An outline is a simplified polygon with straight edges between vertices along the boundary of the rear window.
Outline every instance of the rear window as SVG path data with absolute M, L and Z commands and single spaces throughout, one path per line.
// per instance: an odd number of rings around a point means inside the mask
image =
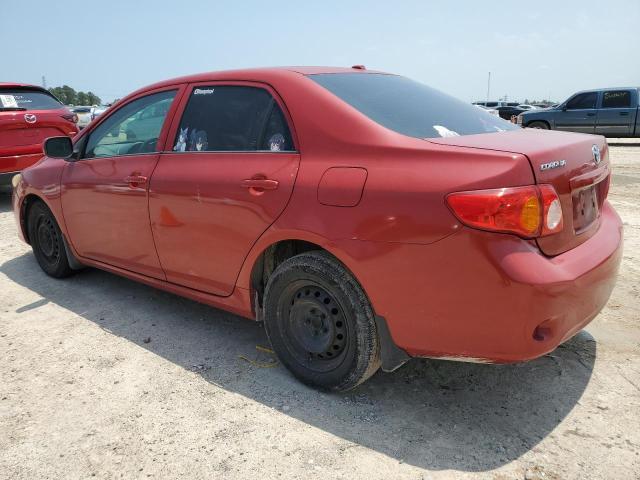
M 621 91 L 610 91 L 604 92 L 603 97 L 602 104 L 602 108 L 631 108 L 631 98 L 630 91 L 626 90 Z
M 53 110 L 62 108 L 61 103 L 57 101 L 54 97 L 49 94 L 39 90 L 17 89 L 12 89 L 0 88 L 0 109 L 5 108 L 17 108 L 31 110 Z
M 322 74 L 308 75 L 311 79 L 382 126 L 408 136 L 420 138 L 433 138 L 499 132 L 520 128 L 487 112 L 422 84 L 401 76 L 382 74 L 343 73 L 345 74 Z

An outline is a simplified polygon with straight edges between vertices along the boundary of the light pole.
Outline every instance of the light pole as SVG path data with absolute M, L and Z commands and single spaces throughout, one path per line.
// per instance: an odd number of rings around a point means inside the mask
M 491 76 L 491 72 L 488 72 L 488 76 L 487 93 L 487 102 L 489 102 L 490 94 L 490 90 Z

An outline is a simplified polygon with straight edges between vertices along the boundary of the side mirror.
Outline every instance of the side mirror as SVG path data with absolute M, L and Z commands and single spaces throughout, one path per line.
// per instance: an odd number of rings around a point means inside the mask
M 46 139 L 44 143 L 43 148 L 45 155 L 52 158 L 69 159 L 73 154 L 73 144 L 71 138 L 64 136 L 60 136 L 56 137 L 51 137 Z
M 567 111 L 567 105 L 565 104 L 561 106 L 561 110 L 563 111 Z

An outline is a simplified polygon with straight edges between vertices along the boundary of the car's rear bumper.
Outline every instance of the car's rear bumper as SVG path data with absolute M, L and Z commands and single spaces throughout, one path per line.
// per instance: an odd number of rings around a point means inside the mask
M 43 157 L 42 151 L 37 153 L 27 153 L 18 155 L 0 156 L 0 175 L 10 175 L 12 176 L 17 173 L 34 164 Z M 9 182 L 10 184 L 10 177 Z
M 598 232 L 583 244 L 554 258 L 543 255 L 533 243 L 509 235 L 489 233 L 465 228 L 461 231 L 431 245 L 410 245 L 392 244 L 371 246 L 371 261 L 364 259 L 366 270 L 356 271 L 378 314 L 386 318 L 394 342 L 412 356 L 438 357 L 479 362 L 513 362 L 535 358 L 549 352 L 578 332 L 596 316 L 607 302 L 615 283 L 622 252 L 623 237 L 621 220 L 611 206 L 605 202 Z

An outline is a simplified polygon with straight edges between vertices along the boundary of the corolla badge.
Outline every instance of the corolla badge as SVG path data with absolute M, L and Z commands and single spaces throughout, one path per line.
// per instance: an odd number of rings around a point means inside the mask
M 36 122 L 37 120 L 37 119 L 36 115 L 32 114 L 25 114 L 24 117 L 25 121 L 28 123 L 32 124 Z
M 566 165 L 566 160 L 557 160 L 551 162 L 545 163 L 540 165 L 540 171 L 544 171 L 556 168 L 563 167 Z
M 593 160 L 597 166 L 599 164 L 601 160 L 601 156 L 599 147 L 598 146 L 594 144 L 592 147 Z

